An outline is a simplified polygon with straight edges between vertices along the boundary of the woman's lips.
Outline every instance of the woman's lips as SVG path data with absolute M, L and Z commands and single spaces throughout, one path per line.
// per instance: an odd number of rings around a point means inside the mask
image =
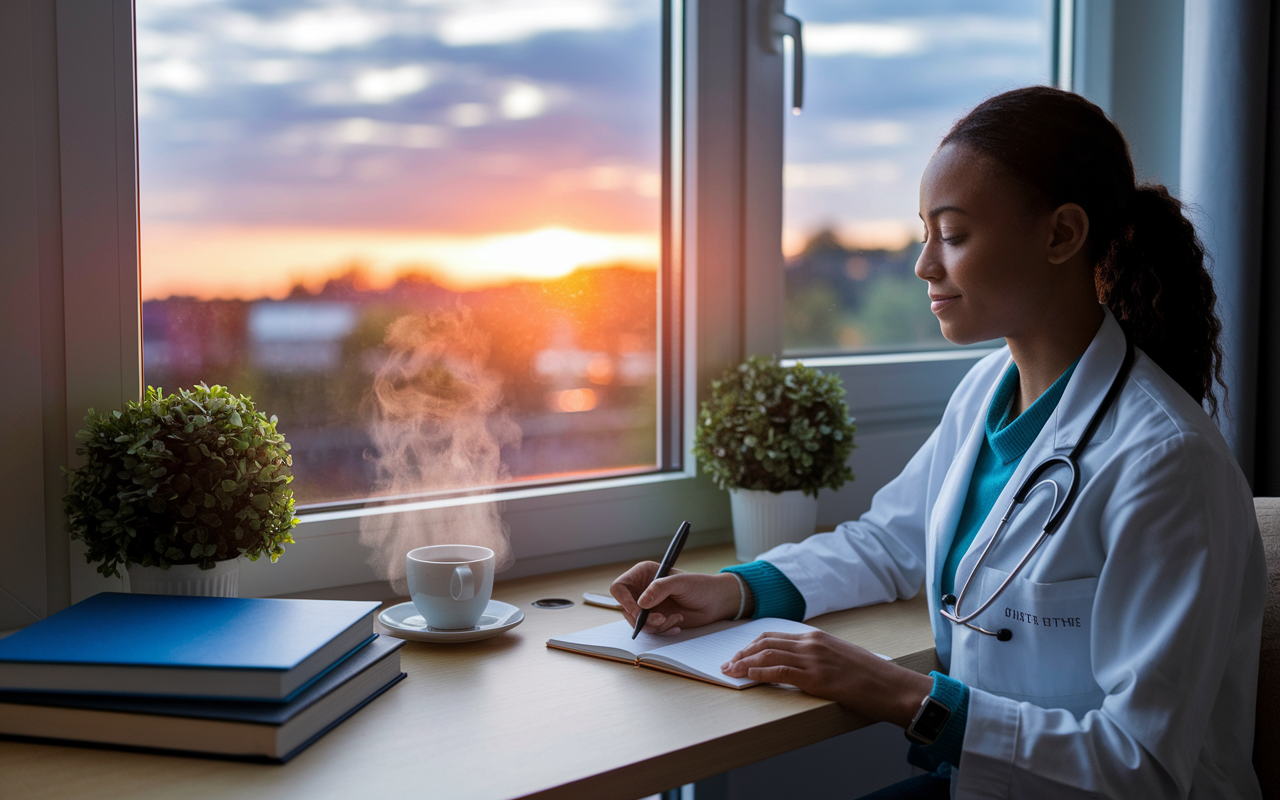
M 936 314 L 955 301 L 959 299 L 959 295 L 947 296 L 931 297 L 931 311 Z

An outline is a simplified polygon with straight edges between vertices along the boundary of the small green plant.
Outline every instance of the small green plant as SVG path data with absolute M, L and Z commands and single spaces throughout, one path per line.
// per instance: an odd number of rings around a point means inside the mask
M 200 386 L 165 396 L 163 391 L 149 386 L 141 402 L 130 402 L 125 409 L 97 414 L 90 408 L 76 453 L 86 457 L 82 467 L 69 471 L 69 490 L 63 501 L 71 536 L 87 544 L 86 561 L 99 562 L 98 573 L 119 577 L 118 567 L 193 564 L 210 570 L 216 562 L 243 555 L 252 560 L 266 554 L 274 563 L 284 551 L 283 545 L 295 542 L 289 533 L 295 524 L 290 448 L 276 428 L 276 418 L 263 416 L 248 397 L 231 395 L 223 386 Z
M 855 477 L 846 463 L 854 447 L 855 427 L 845 402 L 843 386 L 837 376 L 824 374 L 800 364 L 785 369 L 773 357 L 753 356 L 712 383 L 711 397 L 700 408 L 693 451 L 704 471 L 710 474 L 719 487 L 776 492 L 799 490 L 816 497 L 820 488 L 835 489 Z

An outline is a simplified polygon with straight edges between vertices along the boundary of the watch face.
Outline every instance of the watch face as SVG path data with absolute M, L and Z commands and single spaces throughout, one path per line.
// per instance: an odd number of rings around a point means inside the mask
M 950 718 L 951 710 L 943 703 L 932 697 L 928 697 L 914 720 L 909 732 L 914 740 L 926 744 L 930 744 L 938 738 Z

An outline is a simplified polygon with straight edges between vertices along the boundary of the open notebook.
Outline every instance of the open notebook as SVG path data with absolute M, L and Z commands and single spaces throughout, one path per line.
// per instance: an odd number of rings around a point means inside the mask
M 762 618 L 748 621 L 722 621 L 669 636 L 642 633 L 635 639 L 631 640 L 632 628 L 625 620 L 615 622 L 548 640 L 549 647 L 645 666 L 738 689 L 756 685 L 761 682 L 726 675 L 721 672 L 722 664 L 765 632 L 801 633 L 818 630 L 802 623 L 776 618 Z

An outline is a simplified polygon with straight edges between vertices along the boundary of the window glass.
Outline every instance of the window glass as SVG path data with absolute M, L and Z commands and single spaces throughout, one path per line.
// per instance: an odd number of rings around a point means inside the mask
M 1048 0 L 871 0 L 787 0 L 787 11 L 804 21 L 806 83 L 803 114 L 788 117 L 785 142 L 783 250 L 787 260 L 784 347 L 789 354 L 925 349 L 947 346 L 928 304 L 926 286 L 913 272 L 923 228 L 918 216 L 918 180 L 934 149 L 956 119 L 987 96 L 1021 86 L 1050 81 L 1053 3 Z
M 296 496 L 303 505 L 501 483 L 657 468 L 658 295 L 663 207 L 663 3 L 637 0 L 136 0 L 145 381 L 168 390 L 203 382 L 250 394 L 264 412 L 276 415 L 293 448 Z

